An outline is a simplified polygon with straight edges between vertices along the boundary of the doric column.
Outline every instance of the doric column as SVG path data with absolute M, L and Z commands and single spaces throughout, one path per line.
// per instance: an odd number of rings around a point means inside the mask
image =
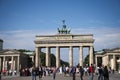
M 109 55 L 107 55 L 106 58 L 106 64 L 104 65 L 109 65 L 110 64 L 109 59 Z
M 90 50 L 89 53 L 90 51 L 89 58 L 89 65 L 94 64 L 94 60 L 93 53 L 93 48 L 94 47 L 90 46 Z
M 39 65 L 39 48 L 37 46 L 35 50 L 36 54 L 36 61 L 35 66 L 38 67 Z
M 83 49 L 81 45 L 79 48 L 79 58 L 80 66 L 83 66 Z
M 13 64 L 14 66 L 13 57 L 12 55 L 11 60 L 11 69 L 13 72 L 13 66 L 14 68 Z
M 15 70 L 15 66 L 16 68 L 15 64 L 16 66 L 15 61 L 15 60 L 13 60 L 13 70 Z
M 97 67 L 98 65 L 97 60 L 97 56 L 95 56 L 95 63 Z
M 46 47 L 46 66 L 50 66 L 50 48 L 48 47 Z
M 60 49 L 57 45 L 56 48 L 56 67 L 60 67 Z
M 71 45 L 69 48 L 69 64 L 71 68 L 73 65 L 73 49 Z
M 20 61 L 20 56 L 17 56 L 17 73 L 19 73 L 19 71 L 20 65 L 19 67 Z
M 113 69 L 116 70 L 116 58 L 114 54 L 113 57 Z
M 3 66 L 2 68 L 4 71 L 5 67 L 5 56 L 3 56 Z
M 5 69 L 6 71 L 8 66 L 7 65 L 7 61 L 5 61 Z

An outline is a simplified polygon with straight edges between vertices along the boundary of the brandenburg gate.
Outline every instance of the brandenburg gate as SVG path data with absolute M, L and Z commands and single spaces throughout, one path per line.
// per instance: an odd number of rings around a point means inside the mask
M 56 67 L 60 67 L 60 48 L 69 48 L 69 66 L 73 66 L 73 47 L 75 47 L 79 48 L 79 62 L 80 66 L 83 66 L 83 47 L 89 47 L 89 64 L 94 64 L 93 49 L 94 47 L 93 42 L 94 44 L 93 34 L 78 35 L 74 35 L 70 33 L 71 31 L 71 30 L 66 28 L 65 21 L 63 21 L 63 25 L 62 29 L 59 29 L 58 27 L 58 33 L 55 35 L 37 35 L 36 38 L 34 42 L 35 42 L 35 44 L 36 50 L 35 48 L 36 55 L 35 66 L 37 67 L 41 65 L 40 55 L 41 49 L 42 48 L 46 48 L 46 66 L 50 66 L 50 48 L 56 48 Z M 67 57 L 66 55 L 65 57 Z

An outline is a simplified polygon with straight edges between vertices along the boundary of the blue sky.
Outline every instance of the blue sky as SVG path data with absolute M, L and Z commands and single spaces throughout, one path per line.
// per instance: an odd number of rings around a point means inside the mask
M 120 0 L 0 0 L 0 38 L 4 40 L 4 49 L 25 49 L 34 50 L 35 48 L 34 42 L 36 34 L 37 35 L 48 35 L 48 34 L 52 35 L 57 34 L 57 28 L 61 28 L 62 26 L 62 20 L 63 20 L 67 21 L 64 23 L 68 26 L 67 27 L 71 28 L 71 33 L 74 34 L 93 34 L 94 36 L 95 42 L 94 44 L 95 50 L 100 50 L 104 48 L 111 48 L 120 47 Z M 65 49 L 66 53 L 69 50 Z M 63 54 L 61 50 L 61 54 L 64 55 L 64 52 Z M 75 53 L 77 49 L 74 49 Z M 86 55 L 87 53 L 83 54 Z

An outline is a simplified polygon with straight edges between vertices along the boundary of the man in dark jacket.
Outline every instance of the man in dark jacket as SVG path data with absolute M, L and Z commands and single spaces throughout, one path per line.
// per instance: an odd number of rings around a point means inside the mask
M 98 71 L 98 80 L 103 80 L 103 70 L 101 66 L 99 66 Z
M 73 76 L 73 80 L 76 80 L 75 76 L 76 72 L 76 67 L 72 67 L 71 71 Z
M 84 69 L 83 69 L 81 65 L 79 70 L 80 74 L 80 79 L 83 80 Z
M 103 71 L 104 75 L 104 80 L 109 80 L 109 72 L 107 68 L 107 66 L 104 67 L 104 73 Z

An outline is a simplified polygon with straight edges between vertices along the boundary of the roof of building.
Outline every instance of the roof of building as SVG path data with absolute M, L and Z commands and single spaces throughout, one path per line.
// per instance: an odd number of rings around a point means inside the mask
M 102 50 L 98 50 L 100 51 L 95 51 L 95 54 L 101 54 L 105 52 Z
M 5 49 L 1 51 L 0 50 L 0 55 L 5 55 L 18 54 L 24 54 L 22 53 L 21 52 L 14 49 Z
M 98 51 L 95 52 L 96 55 L 109 53 L 117 53 L 115 52 L 120 53 L 120 48 L 114 48 L 112 49 L 105 49 Z
M 23 52 L 24 54 L 31 55 L 35 55 L 35 52 L 33 51 L 29 52 Z

